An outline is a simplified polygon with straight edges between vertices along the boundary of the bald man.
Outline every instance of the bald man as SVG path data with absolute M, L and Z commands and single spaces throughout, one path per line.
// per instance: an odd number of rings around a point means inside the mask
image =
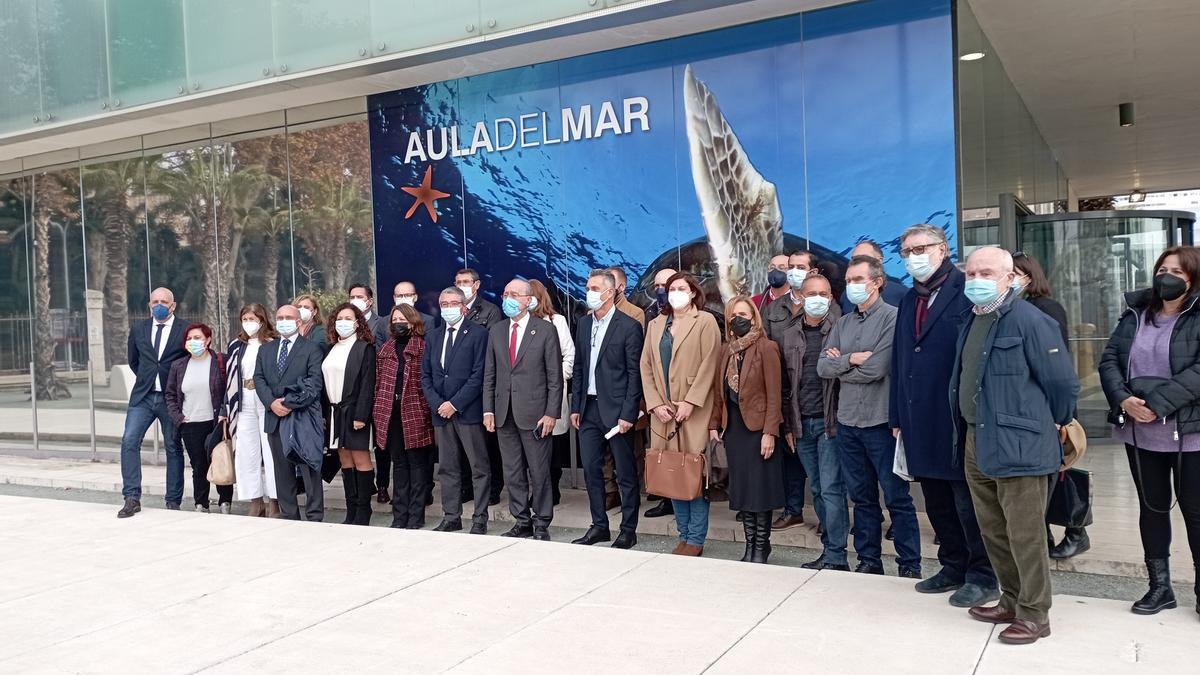
M 164 388 L 172 365 L 176 360 L 189 356 L 182 345 L 187 322 L 175 317 L 176 304 L 172 291 L 162 286 L 152 291 L 148 305 L 150 318 L 138 322 L 130 332 L 128 340 L 128 363 L 136 378 L 129 398 L 121 447 L 121 463 L 124 503 L 118 514 L 118 518 L 127 518 L 141 511 L 141 450 L 146 432 L 156 419 L 160 422 L 166 450 L 167 467 L 165 504 L 168 509 L 179 510 L 183 495 L 183 455 L 164 399 Z
M 614 307 L 623 313 L 638 321 L 644 330 L 646 322 L 646 314 L 642 309 L 628 300 L 625 295 L 628 282 L 628 278 L 623 268 L 619 266 L 612 266 L 605 270 L 613 275 L 616 281 L 616 295 L 614 301 Z
M 1016 297 L 1009 287 L 1014 277 L 1012 255 L 994 246 L 976 250 L 968 259 L 964 292 L 973 305 L 965 312 L 950 383 L 951 418 L 955 421 L 955 461 L 962 461 L 983 542 L 1002 592 L 998 605 L 973 607 L 968 612 L 978 621 L 1007 625 L 998 638 L 1009 644 L 1030 644 L 1050 634 L 1051 589 L 1047 548 L 1043 531 L 1049 476 L 1059 470 L 1062 458 L 1063 427 L 1074 415 L 1079 389 L 1077 375 L 1056 323 L 1034 306 Z
M 645 322 L 648 323 L 659 316 L 662 310 L 666 306 L 667 300 L 667 281 L 678 272 L 671 268 L 664 268 L 656 273 L 653 280 L 653 288 L 656 300 L 645 311 Z

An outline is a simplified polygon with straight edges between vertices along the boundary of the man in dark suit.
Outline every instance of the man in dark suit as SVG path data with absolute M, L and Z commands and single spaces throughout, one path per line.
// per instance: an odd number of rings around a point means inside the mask
M 571 401 L 571 423 L 579 432 L 579 440 L 592 519 L 592 523 L 586 534 L 572 543 L 589 545 L 610 540 L 603 466 L 605 439 L 614 427 L 618 432 L 608 440 L 615 467 L 616 481 L 620 490 L 622 514 L 620 532 L 612 547 L 627 549 L 635 546 L 640 492 L 631 430 L 637 421 L 641 395 L 640 360 L 644 340 L 642 327 L 634 318 L 614 307 L 618 281 L 610 271 L 594 270 L 587 281 L 587 306 L 593 311 L 579 320 L 576 332 L 576 354 L 573 377 L 575 385 Z
M 389 322 L 386 318 L 382 317 L 375 311 L 374 292 L 371 287 L 363 283 L 353 283 L 348 290 L 348 301 L 359 309 L 363 314 L 374 335 L 376 345 L 382 345 L 390 339 L 390 327 Z
M 562 408 L 563 390 L 562 356 L 556 328 L 549 322 L 530 315 L 531 288 L 527 280 L 515 279 L 505 287 L 503 295 L 504 313 L 510 320 L 494 325 L 490 330 L 485 369 L 483 407 L 485 429 L 497 431 L 506 481 L 509 488 L 510 510 L 517 523 L 504 536 L 549 540 L 548 528 L 553 516 L 553 496 L 549 478 L 553 428 Z
M 283 305 L 276 312 L 276 327 L 281 339 L 270 341 L 260 349 L 254 375 L 255 391 L 267 410 L 263 428 L 267 434 L 275 468 L 274 472 L 281 518 L 300 520 L 299 508 L 296 496 L 297 469 L 303 481 L 306 497 L 305 517 L 310 521 L 322 521 L 324 513 L 321 471 L 302 463 L 298 464 L 285 457 L 281 435 L 281 420 L 295 411 L 310 407 L 319 408 L 323 382 L 322 370 L 323 352 L 318 345 L 298 333 L 299 309 L 292 305 Z
M 165 501 L 167 509 L 178 510 L 183 496 L 183 456 L 174 425 L 169 416 L 164 396 L 167 378 L 174 360 L 188 357 L 183 344 L 187 323 L 173 315 L 176 307 L 171 290 L 157 287 L 151 294 L 149 304 L 152 318 L 137 323 L 131 331 L 128 340 L 128 363 L 136 378 L 129 399 L 121 447 L 121 464 L 124 504 L 118 513 L 118 518 L 127 518 L 140 511 L 141 489 L 141 448 L 146 432 L 156 419 L 160 422 L 166 449 L 167 468 Z
M 444 324 L 427 334 L 421 372 L 422 387 L 431 412 L 439 458 L 439 476 L 444 517 L 434 531 L 461 531 L 463 472 L 469 470 L 475 494 L 481 497 L 474 501 L 471 534 L 486 534 L 488 514 L 486 497 L 490 489 L 490 466 L 482 425 L 482 386 L 488 330 L 464 318 L 464 294 L 456 287 L 448 287 L 438 297 Z
M 488 329 L 504 320 L 504 315 L 496 305 L 479 296 L 481 285 L 480 276 L 475 269 L 465 268 L 458 271 L 455 276 L 455 286 L 461 290 L 465 297 L 464 313 L 466 318 Z M 488 431 L 485 435 L 492 474 L 490 484 L 489 504 L 498 504 L 505 481 L 497 434 Z M 464 502 L 473 499 L 468 486 L 462 496 Z

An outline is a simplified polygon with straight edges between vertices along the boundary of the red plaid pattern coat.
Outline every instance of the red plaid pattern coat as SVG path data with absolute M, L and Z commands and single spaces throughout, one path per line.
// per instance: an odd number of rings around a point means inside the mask
M 404 374 L 401 396 L 401 417 L 405 449 L 425 447 L 434 444 L 431 413 L 421 387 L 421 364 L 425 343 L 422 337 L 412 336 L 402 354 Z M 386 449 L 391 418 L 393 412 L 397 373 L 401 365 L 397 356 L 395 339 L 388 339 L 377 354 L 377 386 L 373 412 L 374 429 L 378 447 Z

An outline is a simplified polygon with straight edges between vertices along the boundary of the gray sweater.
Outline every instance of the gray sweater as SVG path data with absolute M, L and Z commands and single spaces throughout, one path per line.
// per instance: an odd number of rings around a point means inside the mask
M 889 418 L 889 378 L 891 370 L 892 348 L 897 311 L 895 307 L 877 299 L 863 314 L 855 310 L 839 318 L 826 341 L 826 347 L 839 349 L 841 356 L 832 359 L 823 354 L 817 365 L 819 375 L 824 378 L 836 378 L 841 382 L 837 413 L 838 422 L 848 426 L 863 428 L 886 424 Z M 850 365 L 850 354 L 863 351 L 872 352 L 871 356 L 859 366 Z

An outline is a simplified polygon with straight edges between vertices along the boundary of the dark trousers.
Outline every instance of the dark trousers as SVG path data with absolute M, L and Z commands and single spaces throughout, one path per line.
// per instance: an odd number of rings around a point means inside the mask
M 1139 527 L 1145 558 L 1168 558 L 1172 536 L 1170 513 L 1158 513 L 1146 507 L 1146 502 L 1157 511 L 1167 511 L 1177 497 L 1183 517 L 1194 564 L 1200 565 L 1200 453 L 1183 453 L 1180 472 L 1178 453 L 1137 450 L 1126 443 L 1127 455 L 1139 497 Z M 1138 468 L 1135 464 L 1135 458 L 1140 464 L 1140 481 Z M 1180 491 L 1175 495 L 1176 483 Z
M 540 436 L 540 429 L 519 429 L 511 413 L 504 425 L 497 428 L 503 467 L 509 494 L 510 512 L 518 525 L 531 526 L 535 522 L 540 527 L 548 527 L 553 517 L 553 500 L 549 474 L 552 449 L 552 436 Z
M 296 464 L 285 458 L 282 448 L 282 442 L 278 430 L 267 435 L 274 463 L 274 473 L 280 517 L 285 519 L 300 520 L 299 504 L 296 496 L 298 477 L 298 472 L 303 484 L 306 497 L 305 519 L 314 522 L 322 522 L 324 514 L 324 493 L 320 469 L 313 469 L 306 464 Z
M 560 484 L 564 468 L 570 466 L 570 437 L 569 432 L 553 436 L 552 447 L 551 467 L 550 471 L 551 477 L 551 486 L 554 502 L 557 503 L 561 497 Z
M 841 466 L 848 493 L 853 503 L 853 540 L 858 562 L 881 567 L 882 539 L 882 512 L 879 502 L 879 493 L 882 489 L 893 527 L 894 542 L 900 568 L 920 567 L 920 539 L 915 507 L 907 483 L 892 472 L 895 450 L 895 440 L 886 424 L 863 428 L 839 424 L 837 437 L 841 451 Z
M 939 540 L 938 559 L 942 566 L 942 573 L 955 582 L 974 584 L 986 589 L 995 588 L 997 584 L 979 528 L 968 484 L 965 480 L 949 480 L 921 478 L 920 483 L 924 497 L 927 515 Z
M 506 478 L 499 440 L 499 430 L 494 433 L 484 432 L 488 458 L 488 465 L 491 472 L 488 497 L 493 501 L 497 500 L 506 482 Z
M 211 457 L 205 447 L 207 438 L 214 428 L 215 422 L 210 420 L 205 422 L 182 423 L 178 430 L 182 444 L 185 449 L 192 467 L 194 500 L 197 505 L 210 506 L 210 485 L 207 476 Z M 219 504 L 232 504 L 233 485 L 217 485 Z
M 403 433 L 388 437 L 387 451 L 390 456 L 393 475 L 392 510 L 393 518 L 392 527 L 420 527 L 424 525 L 426 503 L 433 486 L 433 468 L 435 449 L 433 445 L 409 449 L 404 448 Z
M 606 492 L 604 469 L 606 434 L 612 427 L 602 423 L 595 398 L 588 397 L 582 414 L 578 435 L 593 527 L 609 529 L 608 517 L 605 510 Z M 624 434 L 618 434 L 607 441 L 615 466 L 615 477 L 621 497 L 622 516 L 620 530 L 631 533 L 636 531 L 640 496 L 632 436 L 635 432 L 631 431 Z
M 377 447 L 374 452 L 376 463 L 376 485 L 377 489 L 388 489 L 390 478 L 392 474 L 391 467 L 394 456 L 388 449 L 382 449 Z
M 783 439 L 777 439 L 776 448 L 783 453 L 783 465 L 785 500 L 784 515 L 797 516 L 802 516 L 805 502 L 805 485 L 807 473 L 798 452 L 788 446 L 787 441 Z
M 461 518 L 463 503 L 461 499 L 464 474 L 469 476 L 474 489 L 474 506 L 473 521 L 486 523 L 488 519 L 488 496 L 490 488 L 491 472 L 482 424 L 466 424 L 459 421 L 456 416 L 443 425 L 434 427 L 438 456 L 438 478 L 440 483 L 443 512 L 446 518 Z

